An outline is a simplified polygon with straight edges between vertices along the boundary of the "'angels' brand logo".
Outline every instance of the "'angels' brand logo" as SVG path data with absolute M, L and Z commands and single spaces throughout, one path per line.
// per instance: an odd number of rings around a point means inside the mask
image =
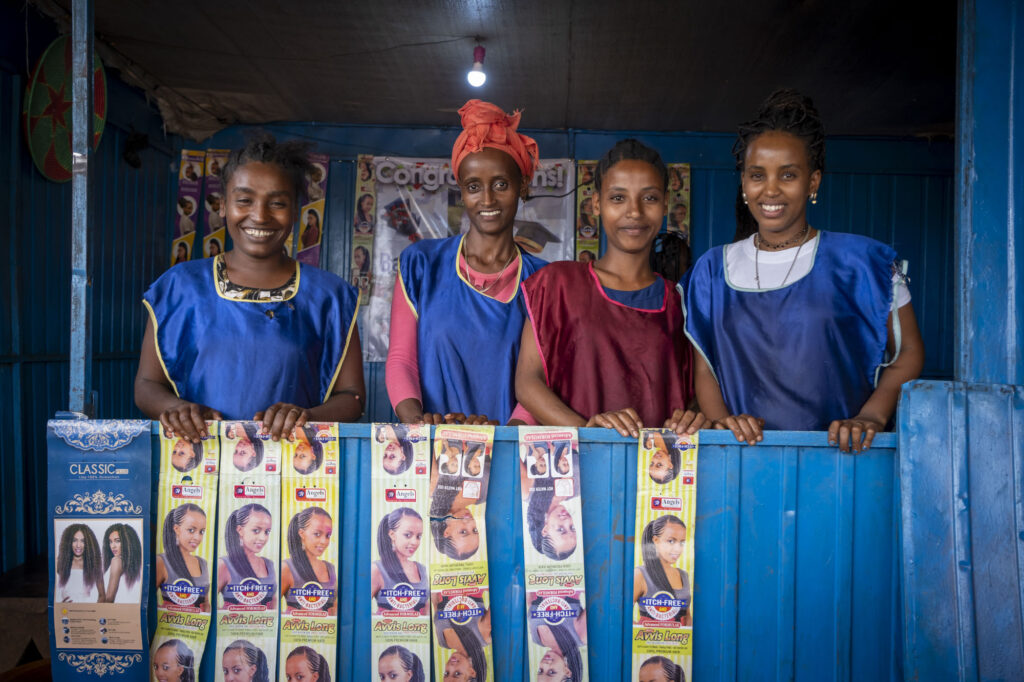
M 173 485 L 171 492 L 174 499 L 202 499 L 203 495 L 203 490 L 202 486 L 192 485 Z
M 443 611 L 438 614 L 439 618 L 448 620 L 457 625 L 464 625 L 470 622 L 473 617 L 478 617 L 483 614 L 483 610 L 473 598 L 463 595 L 459 595 L 451 598 L 446 605 Z
M 226 592 L 231 596 L 240 604 L 249 606 L 259 604 L 266 598 L 273 586 L 272 585 L 260 583 L 258 579 L 251 577 L 243 579 L 239 584 L 230 584 L 226 586 Z
M 390 502 L 416 502 L 416 493 L 415 489 L 386 489 L 385 494 L 385 499 Z
M 407 583 L 398 583 L 393 588 L 387 589 L 382 589 L 380 592 L 386 599 L 389 604 L 393 609 L 401 611 L 409 611 L 415 609 L 426 597 L 426 590 L 414 588 Z
M 573 618 L 577 616 L 577 612 L 565 599 L 558 597 L 549 597 L 542 600 L 534 610 L 530 612 L 530 617 L 534 619 L 541 619 L 551 625 L 558 625 L 566 618 Z
M 687 606 L 687 600 L 677 598 L 669 592 L 662 591 L 656 593 L 650 597 L 643 597 L 639 601 L 652 619 L 660 621 L 667 621 L 675 619 L 678 614 Z
M 241 498 L 250 499 L 264 499 L 266 496 L 266 486 L 258 485 L 239 484 L 234 486 L 234 497 L 237 499 Z
M 671 497 L 651 497 L 651 509 L 670 510 L 682 510 L 682 502 L 681 498 Z
M 296 500 L 313 501 L 325 501 L 327 498 L 327 491 L 323 488 L 297 488 L 295 492 Z
M 129 470 L 126 465 L 119 465 L 112 463 L 71 463 L 69 466 L 69 473 L 74 476 L 110 476 L 129 475 Z
M 293 587 L 289 589 L 289 594 L 295 601 L 301 609 L 310 610 L 319 610 L 333 597 L 334 589 L 323 588 L 321 584 L 311 580 L 301 587 Z
M 181 578 L 172 583 L 165 583 L 161 585 L 161 590 L 165 599 L 169 600 L 175 604 L 182 606 L 192 606 L 202 596 L 206 593 L 207 588 L 204 586 L 195 586 L 189 579 Z

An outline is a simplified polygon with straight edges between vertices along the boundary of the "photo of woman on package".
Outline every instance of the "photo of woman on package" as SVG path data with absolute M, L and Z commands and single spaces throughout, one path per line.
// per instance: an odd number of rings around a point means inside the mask
M 587 643 L 586 614 L 580 607 L 579 600 L 569 597 L 565 601 L 580 614 L 571 618 L 563 618 L 559 624 L 552 624 L 538 618 L 528 617 L 528 625 L 531 639 L 534 643 L 547 649 L 540 662 L 535 678 L 538 682 L 552 680 L 568 680 L 577 681 L 583 679 L 583 660 L 580 649 Z M 529 610 L 531 614 L 540 606 L 545 598 L 537 596 L 531 602 Z
M 400 507 L 385 515 L 378 526 L 377 547 L 380 559 L 373 562 L 371 570 L 371 595 L 380 611 L 400 610 L 406 612 L 416 611 L 425 616 L 429 591 L 429 576 L 425 565 L 412 559 L 421 545 L 423 530 L 423 521 L 419 513 L 409 507 Z M 419 600 L 408 602 L 402 606 L 394 606 L 382 591 L 394 590 L 401 583 L 422 594 Z
M 317 245 L 320 241 L 321 223 L 320 214 L 315 209 L 311 208 L 306 211 L 300 239 L 302 249 Z
M 65 528 L 61 534 L 57 550 L 55 592 L 54 603 L 94 603 L 104 601 L 104 591 L 101 550 L 93 531 L 83 523 L 72 523 Z
M 389 682 L 393 680 L 399 682 L 425 682 L 426 678 L 423 665 L 418 656 L 403 646 L 393 645 L 383 651 L 378 658 L 378 675 L 380 680 Z
M 292 650 L 287 657 L 284 668 L 286 682 L 331 682 L 331 677 L 329 665 L 325 657 L 310 647 L 303 645 Z
M 110 603 L 130 603 L 137 604 L 141 602 L 142 584 L 141 578 L 143 562 L 142 547 L 139 535 L 133 527 L 125 523 L 115 523 L 108 527 L 104 534 L 102 546 L 105 593 L 104 601 Z
M 247 640 L 239 639 L 229 644 L 223 651 L 222 660 L 223 682 L 270 682 L 270 674 L 267 658 L 263 651 Z
M 207 517 L 205 511 L 195 503 L 185 503 L 171 510 L 164 519 L 162 530 L 164 552 L 157 555 L 155 568 L 156 584 L 161 590 L 183 579 L 187 580 L 195 587 L 208 589 L 210 585 L 210 574 L 207 560 L 193 555 L 204 540 L 207 524 Z M 192 605 L 205 612 L 210 610 L 208 592 L 203 592 Z
M 685 682 L 685 675 L 682 667 L 665 657 L 660 656 L 653 656 L 645 660 L 641 666 L 638 675 L 637 682 Z
M 228 514 L 223 531 L 227 555 L 220 558 L 218 564 L 218 591 L 222 593 L 226 605 L 242 603 L 234 591 L 245 582 L 259 584 L 258 591 L 266 590 L 264 596 L 257 603 L 264 605 L 270 610 L 276 610 L 276 579 L 274 562 L 260 555 L 271 538 L 273 521 L 270 511 L 258 503 L 249 503 Z
M 357 208 L 355 218 L 355 224 L 356 232 L 360 234 L 367 234 L 372 232 L 375 220 L 374 209 L 375 200 L 372 194 L 364 193 L 359 198 L 357 202 Z
M 296 472 L 305 475 L 313 474 L 320 469 L 324 458 L 324 444 L 315 438 L 318 429 L 316 425 L 307 423 L 300 428 L 294 430 L 293 434 L 298 442 L 292 458 L 292 465 Z
M 176 638 L 167 640 L 158 647 L 152 656 L 152 666 L 154 679 L 158 682 L 195 682 L 195 659 L 193 651 L 182 641 Z
M 175 441 L 170 457 L 171 463 L 174 469 L 182 473 L 188 472 L 194 469 L 199 465 L 203 458 L 203 446 L 202 442 L 191 442 L 183 438 L 180 438 Z
M 413 444 L 408 439 L 408 431 L 407 426 L 400 424 L 377 425 L 374 436 L 377 444 L 385 444 L 381 463 L 384 470 L 389 474 L 398 475 L 408 470 L 413 461 Z
M 430 484 L 431 495 L 430 518 L 431 533 L 436 548 L 445 555 L 456 560 L 465 561 L 474 556 L 479 549 L 480 541 L 479 529 L 471 507 L 486 500 L 487 475 L 477 479 L 449 473 L 451 458 L 435 451 Z M 489 465 L 485 453 L 483 465 L 486 469 Z M 458 460 L 454 471 L 458 472 Z M 450 445 L 454 450 L 456 445 Z
M 482 615 L 475 615 L 456 623 L 454 619 L 444 617 L 444 612 L 450 600 L 437 592 L 432 597 L 437 606 L 434 622 L 434 631 L 437 642 L 441 647 L 453 650 L 445 666 L 443 679 L 463 679 L 485 682 L 488 678 L 485 647 L 491 645 L 491 628 L 490 613 L 480 598 L 471 598 L 482 611 Z M 467 597 L 456 597 L 461 600 Z
M 648 471 L 650 477 L 654 482 L 664 485 L 676 479 L 680 473 L 681 465 L 681 451 L 676 446 L 676 438 L 672 433 L 649 432 L 643 444 L 645 450 L 655 450 L 651 456 Z
M 466 450 L 466 444 L 462 441 L 451 439 L 442 439 L 442 451 L 439 457 L 439 466 L 442 473 L 450 475 L 458 475 L 460 470 L 460 464 L 462 456 Z
M 554 454 L 553 458 L 554 466 L 551 475 L 558 478 L 574 477 L 575 468 L 574 461 L 578 461 L 578 450 L 573 449 L 571 441 L 555 441 L 552 449 Z
M 232 458 L 233 467 L 239 472 L 248 472 L 258 467 L 263 462 L 265 442 L 257 437 L 259 426 L 253 422 L 238 422 L 229 427 L 228 436 L 232 438 L 237 438 Z
M 555 561 L 563 561 L 571 557 L 578 544 L 578 536 L 573 515 L 564 502 L 579 496 L 579 487 L 574 479 L 558 479 L 532 473 L 536 468 L 537 463 L 545 460 L 538 457 L 532 467 L 528 467 L 529 456 L 526 461 L 520 459 L 521 480 L 523 503 L 526 509 L 527 528 L 533 547 L 544 556 Z M 535 451 L 544 447 L 532 446 Z M 572 470 L 576 470 L 575 465 L 570 465 Z
M 286 605 L 283 614 L 289 613 L 294 609 L 323 611 L 329 615 L 335 615 L 337 588 L 337 577 L 335 565 L 322 557 L 330 545 L 333 532 L 333 519 L 327 511 L 319 507 L 312 506 L 304 509 L 291 518 L 287 533 L 287 542 L 289 557 L 282 561 L 281 572 L 281 593 Z M 297 593 L 301 591 L 313 591 L 308 594 Z
M 688 573 L 675 565 L 683 554 L 687 533 L 686 525 L 676 516 L 666 514 L 656 518 L 645 526 L 641 541 L 643 565 L 634 570 L 634 602 L 638 603 L 640 618 L 661 621 L 676 621 L 685 626 L 691 624 L 691 591 Z

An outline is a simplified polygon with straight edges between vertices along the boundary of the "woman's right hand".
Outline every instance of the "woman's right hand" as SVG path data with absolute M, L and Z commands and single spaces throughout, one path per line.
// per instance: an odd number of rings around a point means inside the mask
M 639 432 L 643 427 L 642 421 L 635 409 L 630 407 L 625 409 L 599 413 L 590 418 L 584 427 L 598 427 L 615 429 L 620 435 L 625 436 L 639 437 Z
M 168 437 L 183 437 L 192 442 L 198 442 L 209 435 L 205 420 L 223 420 L 222 415 L 216 410 L 199 404 L 182 400 L 159 414 L 158 418 Z
M 763 427 L 766 420 L 746 414 L 728 416 L 712 421 L 712 428 L 722 430 L 730 430 L 738 441 L 753 445 L 763 440 Z

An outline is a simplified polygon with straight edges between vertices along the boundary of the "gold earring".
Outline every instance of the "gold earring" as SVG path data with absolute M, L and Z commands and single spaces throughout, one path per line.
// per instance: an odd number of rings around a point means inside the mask
M 810 199 L 812 204 L 816 204 L 817 200 L 817 193 L 815 192 L 810 195 Z

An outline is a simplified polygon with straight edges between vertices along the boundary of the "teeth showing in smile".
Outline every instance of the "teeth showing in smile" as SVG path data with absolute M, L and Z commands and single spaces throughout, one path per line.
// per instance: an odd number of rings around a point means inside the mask
M 780 205 L 761 204 L 764 211 L 771 212 L 781 211 L 784 206 L 780 204 Z
M 492 217 L 496 216 L 501 212 L 498 210 L 491 210 L 487 211 L 480 211 L 479 214 L 484 217 Z
M 251 228 L 247 228 L 243 231 L 252 238 L 261 239 L 269 237 L 273 234 L 273 230 L 263 230 Z

